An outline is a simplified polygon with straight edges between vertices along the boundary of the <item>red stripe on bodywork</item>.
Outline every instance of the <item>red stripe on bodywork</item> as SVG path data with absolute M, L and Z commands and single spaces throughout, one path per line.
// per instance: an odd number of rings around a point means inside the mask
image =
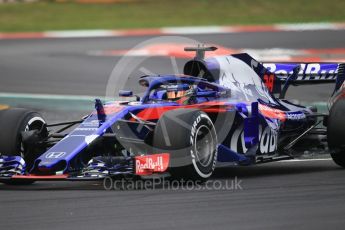
M 261 114 L 266 117 L 271 118 L 278 119 L 282 121 L 285 121 L 286 119 L 286 113 L 283 111 L 278 109 L 274 109 L 270 107 L 263 105 L 259 104 L 259 109 Z
M 61 180 L 69 178 L 67 174 L 63 174 L 61 175 L 43 175 L 45 176 L 39 175 L 16 175 L 12 176 L 12 179 L 22 179 L 39 180 Z
M 216 102 L 218 103 L 212 102 L 204 102 L 206 103 L 192 105 L 176 106 L 166 106 L 162 107 L 148 108 L 141 111 L 137 114 L 135 115 L 144 120 L 156 120 L 160 118 L 164 113 L 171 110 L 180 109 L 199 109 L 207 113 L 213 113 L 226 112 L 230 107 L 231 109 L 231 105 L 226 104 L 226 102 Z

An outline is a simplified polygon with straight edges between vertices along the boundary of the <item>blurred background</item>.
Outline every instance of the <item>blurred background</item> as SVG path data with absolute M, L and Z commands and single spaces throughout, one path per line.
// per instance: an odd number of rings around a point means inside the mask
M 261 61 L 345 61 L 344 31 L 345 25 L 345 1 L 341 0 L 196 0 L 34 0 L 0 0 L 0 109 L 10 106 L 30 107 L 45 113 L 50 110 L 47 115 L 48 119 L 57 120 L 67 119 L 74 113 L 76 117 L 92 109 L 93 97 L 105 97 L 109 79 L 115 74 L 129 76 L 123 87 L 142 94 L 143 89 L 138 86 L 137 81 L 140 76 L 149 73 L 168 74 L 182 71 L 183 65 L 192 56 L 184 54 L 183 49 L 186 44 L 178 40 L 188 39 L 197 43 L 211 44 L 219 47 L 219 54 L 247 52 Z M 320 104 L 325 110 L 325 103 L 333 89 L 333 84 L 314 87 L 300 87 L 289 91 L 288 97 L 304 102 Z M 143 58 L 137 66 L 125 66 L 125 73 L 114 72 L 114 68 L 125 54 L 134 47 L 153 38 L 180 35 L 180 39 L 166 38 L 164 42 L 158 39 L 134 49 L 133 59 Z M 70 113 L 66 114 L 65 109 L 69 109 Z
M 303 22 L 325 22 L 344 21 L 345 16 L 344 12 L 345 4 L 343 0 L 271 0 L 156 0 L 0 0 L 0 31 L 35 31 L 52 30 L 97 29 L 142 28 L 151 28 L 171 26 L 216 25 L 251 24 L 261 24 Z
M 48 123 L 78 119 L 91 111 L 96 97 L 104 99 L 108 87 L 122 87 L 139 93 L 143 90 L 137 83 L 140 76 L 151 73 L 164 74 L 182 72 L 184 63 L 191 57 L 182 50 L 191 41 L 198 43 L 211 44 L 219 47 L 219 54 L 246 52 L 260 61 L 293 62 L 345 62 L 345 0 L 339 0 L 54 0 L 0 0 L 0 110 L 12 107 L 24 107 L 41 112 Z M 168 190 L 103 191 L 101 183 L 40 182 L 28 187 L 11 187 L 0 185 L 0 229 L 125 229 L 268 229 L 314 229 L 343 229 L 344 224 L 345 200 L 344 172 L 328 159 L 329 155 L 324 154 L 315 161 L 303 160 L 267 164 L 244 168 L 231 167 L 221 170 L 212 178 L 224 183 L 236 176 L 243 181 L 243 190 L 233 191 L 202 190 L 196 191 Z M 325 85 L 290 87 L 287 97 L 297 102 L 317 106 L 320 111 L 327 112 L 326 103 L 334 88 L 334 83 Z M 312 159 L 320 156 L 311 151 L 306 156 Z M 131 61 L 124 65 L 122 61 L 126 58 Z

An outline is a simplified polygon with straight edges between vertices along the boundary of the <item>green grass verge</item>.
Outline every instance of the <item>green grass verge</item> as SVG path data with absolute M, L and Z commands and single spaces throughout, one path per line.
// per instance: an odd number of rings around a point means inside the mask
M 345 21 L 345 0 L 339 0 L 224 0 L 138 0 L 134 2 L 110 4 L 87 4 L 43 2 L 19 4 L 0 4 L 0 31 L 5 32 L 28 31 L 61 30 L 88 29 L 110 29 L 133 28 L 150 28 L 168 26 L 222 25 L 241 24 L 258 24 L 281 23 L 312 22 L 324 22 Z

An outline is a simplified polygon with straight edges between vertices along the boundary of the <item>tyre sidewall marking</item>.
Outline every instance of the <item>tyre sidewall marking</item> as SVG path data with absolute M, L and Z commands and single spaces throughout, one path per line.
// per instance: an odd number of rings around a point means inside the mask
M 196 160 L 196 156 L 194 151 L 194 147 L 196 139 L 196 136 L 195 138 L 197 128 L 202 120 L 206 119 L 207 124 L 211 126 L 210 131 L 211 129 L 211 135 L 213 135 L 213 140 L 216 141 L 216 137 L 215 137 L 213 132 L 214 128 L 213 124 L 209 117 L 206 114 L 200 113 L 194 121 L 192 125 L 192 127 L 190 135 L 190 140 L 191 148 L 190 152 L 192 159 L 192 163 L 194 168 L 198 174 L 200 176 L 203 178 L 207 178 L 211 176 L 216 166 L 217 159 L 217 155 L 218 151 L 217 150 L 217 145 L 216 147 L 213 152 L 214 153 L 211 153 L 213 157 L 211 169 L 209 173 L 205 173 L 201 171 Z

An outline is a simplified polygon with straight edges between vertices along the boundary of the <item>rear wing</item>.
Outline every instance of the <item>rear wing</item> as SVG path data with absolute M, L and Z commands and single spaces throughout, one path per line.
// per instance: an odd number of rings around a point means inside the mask
M 341 87 L 345 79 L 345 63 L 283 63 L 273 63 L 265 62 L 261 63 L 267 71 L 265 76 L 269 76 L 275 80 L 277 87 L 275 87 L 275 90 L 269 90 L 273 93 L 280 93 L 280 98 L 284 98 L 287 90 L 290 85 L 308 85 L 328 83 L 335 83 L 334 93 Z M 264 81 L 267 86 L 267 81 L 264 77 Z
M 263 66 L 270 72 L 274 74 L 280 81 L 284 83 L 296 85 L 311 84 L 315 84 L 330 83 L 335 82 L 335 91 L 338 90 L 343 83 L 345 79 L 345 63 L 262 63 Z
M 252 68 L 261 78 L 271 93 L 285 95 L 286 91 L 290 85 L 294 85 L 331 83 L 335 82 L 335 91 L 339 90 L 345 79 L 345 63 L 302 63 L 283 62 L 279 63 L 269 62 L 259 62 L 249 55 L 245 53 L 240 54 L 233 54 L 232 56 L 240 59 Z

